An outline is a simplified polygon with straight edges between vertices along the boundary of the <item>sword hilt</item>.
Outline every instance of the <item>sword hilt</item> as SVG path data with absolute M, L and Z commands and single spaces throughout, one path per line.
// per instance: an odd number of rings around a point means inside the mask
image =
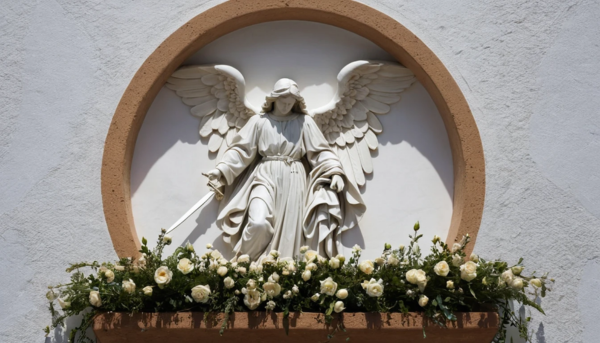
M 205 173 L 201 174 L 205 176 L 209 179 L 208 180 L 207 186 L 215 193 L 215 199 L 219 201 L 223 199 L 224 195 L 223 193 L 224 185 L 225 184 L 221 183 L 219 179 L 210 179 L 209 175 Z

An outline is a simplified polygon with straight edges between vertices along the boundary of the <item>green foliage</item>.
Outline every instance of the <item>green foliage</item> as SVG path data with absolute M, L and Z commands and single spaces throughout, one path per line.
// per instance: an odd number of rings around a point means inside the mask
M 417 241 L 423 236 L 418 233 L 420 226 L 416 222 L 409 246 L 395 249 L 386 243 L 382 255 L 374 261 L 360 260 L 361 250 L 356 245 L 349 259 L 340 255 L 328 260 L 305 247 L 297 258 L 280 258 L 275 250 L 261 259 L 261 263 L 251 262 L 247 256 L 239 256 L 230 261 L 225 260 L 217 250 L 210 250 L 199 256 L 189 242 L 185 247 L 178 247 L 171 256 L 163 258 L 163 250 L 171 241 L 163 229 L 153 250 L 148 248 L 147 240 L 143 237 L 139 259 L 123 258 L 115 264 L 94 262 L 73 264 L 66 270 L 72 275 L 69 283 L 51 287 L 47 295 L 53 324 L 43 330 L 48 334 L 70 316 L 84 314 L 81 324 L 71 332 L 70 342 L 90 342 L 85 333 L 97 313 L 106 311 L 137 312 L 170 312 L 177 311 L 220 312 L 226 314 L 220 333 L 226 329 L 230 313 L 237 311 L 275 311 L 284 313 L 284 328 L 289 312 L 319 312 L 324 314 L 326 322 L 331 323 L 337 312 L 422 312 L 438 325 L 445 326 L 447 322 L 456 320 L 455 312 L 488 311 L 499 311 L 502 321 L 494 342 L 505 343 L 507 327 L 516 326 L 521 336 L 530 340 L 526 321 L 515 314 L 510 305 L 515 301 L 544 313 L 534 299 L 549 292 L 547 274 L 540 277 L 522 275 L 522 258 L 514 267 L 503 261 L 487 261 L 474 255 L 466 262 L 465 247 L 469 242 L 468 235 L 450 248 L 436 236 L 430 255 L 423 257 Z M 346 331 L 340 322 L 335 331 Z M 91 269 L 92 273 L 84 275 L 82 268 Z M 62 311 L 55 308 L 56 301 L 62 307 Z M 198 286 L 207 291 L 197 290 Z

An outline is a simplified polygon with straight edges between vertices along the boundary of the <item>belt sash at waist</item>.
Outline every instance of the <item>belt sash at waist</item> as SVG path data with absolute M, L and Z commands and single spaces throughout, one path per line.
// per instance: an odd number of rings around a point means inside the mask
M 298 162 L 302 161 L 300 159 L 296 159 L 290 156 L 285 156 L 276 155 L 272 156 L 264 156 L 262 159 L 262 161 L 280 161 L 284 162 L 289 165 L 294 162 Z

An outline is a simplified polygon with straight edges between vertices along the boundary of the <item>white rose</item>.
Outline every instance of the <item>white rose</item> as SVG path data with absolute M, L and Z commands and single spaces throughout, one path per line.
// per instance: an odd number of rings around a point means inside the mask
M 449 267 L 448 263 L 446 261 L 442 261 L 440 262 L 439 262 L 435 265 L 434 270 L 435 273 L 440 276 L 447 276 L 450 270 Z
M 145 267 L 147 262 L 146 257 L 145 253 L 144 255 L 143 253 L 142 255 L 138 260 L 138 265 L 140 268 L 144 268 Z
M 257 284 L 255 280 L 253 279 L 249 279 L 246 285 L 246 287 L 250 290 L 255 290 L 257 286 Z
M 429 299 L 428 297 L 424 295 L 420 295 L 418 302 L 418 303 L 421 307 L 425 307 L 428 303 Z
M 473 253 L 470 256 L 470 260 L 476 263 L 479 262 L 479 256 L 477 254 Z
M 269 301 L 265 306 L 265 309 L 269 311 L 271 311 L 275 309 L 276 305 L 277 304 L 273 301 Z
M 71 303 L 70 301 L 67 301 L 67 298 L 63 299 L 62 298 L 58 298 L 57 301 L 62 309 L 68 309 L 70 307 Z
M 216 261 L 210 261 L 209 268 L 209 270 L 214 270 L 216 271 L 219 267 L 220 266 L 218 262 Z
M 466 281 L 470 281 L 476 278 L 477 276 L 477 267 L 476 263 L 472 262 L 473 261 L 469 261 L 464 264 L 460 266 L 461 274 L 461 278 Z
M 530 284 L 536 288 L 538 288 L 542 287 L 542 283 L 540 279 L 535 278 L 535 279 L 530 280 Z
M 388 264 L 392 266 L 395 266 L 399 264 L 399 259 L 392 255 L 389 255 L 387 259 Z
M 261 259 L 261 264 L 275 264 L 277 261 L 278 260 L 271 255 L 268 255 Z
M 309 270 L 305 270 L 302 274 L 302 278 L 304 281 L 308 281 L 311 277 L 311 271 Z
M 317 269 L 317 265 L 314 263 L 310 263 L 306 265 L 305 270 L 314 271 Z
M 165 234 L 163 237 L 163 242 L 168 245 L 172 242 L 172 237 L 169 235 Z
M 56 295 L 52 290 L 51 290 L 46 293 L 46 298 L 51 302 L 55 300 L 57 296 Z
M 345 256 L 341 254 L 338 254 L 336 257 L 340 262 L 342 265 L 345 261 Z
M 451 252 L 454 253 L 460 250 L 461 248 L 461 244 L 457 243 L 454 243 L 452 247 Z
M 511 269 L 509 269 L 507 270 L 501 274 L 501 277 L 504 282 L 508 284 L 510 284 L 512 281 L 514 277 L 513 273 L 512 273 Z
M 305 254 L 309 249 L 309 247 L 307 246 L 302 246 L 300 249 L 300 253 L 303 254 Z
M 320 294 L 319 293 L 315 293 L 312 297 L 311 295 L 311 300 L 314 302 L 318 301 L 320 297 Z
M 242 275 L 245 275 L 247 271 L 245 267 L 239 267 L 235 270 Z
M 299 293 L 299 289 L 297 285 L 294 285 L 292 288 L 292 292 L 295 294 L 298 294 Z
M 267 282 L 263 285 L 263 289 L 267 296 L 271 298 L 276 297 L 280 294 L 281 290 L 281 286 L 277 283 L 271 282 Z
M 209 300 L 209 296 L 211 292 L 210 287 L 209 285 L 197 285 L 191 289 L 191 295 L 194 300 L 195 301 L 199 303 L 205 303 Z
M 376 280 L 373 278 L 369 281 L 364 281 L 361 285 L 366 291 L 367 294 L 372 297 L 379 297 L 383 294 L 384 288 L 382 279 Z
M 133 281 L 134 280 L 129 279 L 128 281 L 126 280 L 125 279 L 122 283 L 122 287 L 124 291 L 130 294 L 132 294 L 134 291 L 135 293 L 136 285 Z
M 449 280 L 446 283 L 446 287 L 449 289 L 453 289 L 455 288 L 454 283 L 453 281 Z
M 238 263 L 236 262 L 232 262 L 231 264 L 231 268 L 236 269 L 237 269 Z
M 333 281 L 332 277 L 328 277 L 327 279 L 320 281 L 321 285 L 320 292 L 332 296 L 334 295 L 337 289 L 337 283 Z
M 217 250 L 215 250 L 211 252 L 210 255 L 212 259 L 218 260 L 222 258 L 222 254 Z
M 167 284 L 171 281 L 173 273 L 165 266 L 161 266 L 156 270 L 154 275 L 154 279 L 157 284 L 161 289 Z
M 336 296 L 337 298 L 342 299 L 342 300 L 347 298 L 348 296 L 348 291 L 345 289 L 341 289 L 337 291 Z
M 374 260 L 374 261 L 377 265 L 382 266 L 385 262 L 385 260 L 383 258 L 379 257 Z
M 361 262 L 358 267 L 364 273 L 368 275 L 372 274 L 374 267 L 373 262 L 369 260 L 364 260 L 366 261 Z
M 461 265 L 463 261 L 463 259 L 460 255 L 456 254 L 454 254 L 452 258 L 452 265 L 456 267 L 457 267 Z
M 361 246 L 355 245 L 354 245 L 352 249 L 354 253 L 360 252 L 363 250 L 359 247 Z
M 186 274 L 190 273 L 194 268 L 194 264 L 187 258 L 182 258 L 179 262 L 177 266 L 177 269 L 185 275 Z
M 144 295 L 149 296 L 151 296 L 153 292 L 153 287 L 151 286 L 147 286 L 142 289 L 142 290 L 144 294 Z
M 511 283 L 510 284 L 511 287 L 515 289 L 521 290 L 524 286 L 523 279 L 519 277 L 515 277 Z
M 115 265 L 115 270 L 120 271 L 124 271 L 125 269 L 125 267 L 120 265 Z
M 206 245 L 206 249 L 212 249 L 213 246 L 211 245 L 213 244 L 207 243 Z
M 221 267 L 218 267 L 217 272 L 218 275 L 222 276 L 222 277 L 226 275 L 228 271 L 227 267 L 223 266 L 219 266 Z
M 98 307 L 102 306 L 102 304 L 99 292 L 94 290 L 91 290 L 89 296 L 89 301 L 92 306 Z
M 262 299 L 261 300 L 261 295 L 259 291 L 257 290 L 248 290 L 244 298 L 244 304 L 251 310 L 253 310 L 257 308 L 260 304 Z
M 114 281 L 115 275 L 113 271 L 109 269 L 108 269 L 104 271 L 104 275 L 106 278 L 107 283 L 110 283 Z
M 190 252 L 194 252 L 194 248 L 192 244 L 188 241 L 185 246 L 186 250 Z
M 230 277 L 226 277 L 223 281 L 225 288 L 230 289 L 234 287 L 235 285 L 235 281 Z
M 423 270 L 419 269 L 410 269 L 406 274 L 406 278 L 409 283 L 418 285 L 419 288 L 421 292 L 423 291 L 427 284 L 427 278 L 426 274 Z
M 275 283 L 279 281 L 280 277 L 275 271 L 269 278 L 268 281 L 272 282 L 276 282 Z
M 276 258 L 278 258 L 280 254 L 277 250 L 271 250 L 269 254 L 273 257 Z
M 244 255 L 240 255 L 237 260 L 238 263 L 246 263 L 250 261 L 250 259 L 249 255 L 245 254 Z
M 524 267 L 520 266 L 513 266 L 511 269 L 514 275 L 519 276 L 524 269 Z
M 226 259 L 222 258 L 221 257 L 218 261 L 220 265 L 225 266 L 229 263 L 228 262 Z
M 309 250 L 305 252 L 304 257 L 305 261 L 310 263 L 311 262 L 312 262 L 317 258 L 318 254 L 319 253 L 313 250 Z
M 290 292 L 289 290 L 285 292 L 283 296 L 284 299 L 287 299 L 291 297 L 292 295 L 291 290 Z
M 329 260 L 329 266 L 334 269 L 338 269 L 340 266 L 340 260 L 334 257 Z
M 334 310 L 336 313 L 340 313 L 341 312 L 345 309 L 344 304 L 342 301 L 337 301 L 334 305 Z
M 257 262 L 252 262 L 249 267 L 250 272 L 255 272 L 257 271 L 257 267 L 258 267 L 256 263 Z

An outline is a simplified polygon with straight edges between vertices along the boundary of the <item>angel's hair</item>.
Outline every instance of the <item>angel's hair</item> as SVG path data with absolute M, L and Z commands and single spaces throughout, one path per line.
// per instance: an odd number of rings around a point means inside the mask
M 264 104 L 262 107 L 262 112 L 267 113 L 273 111 L 275 102 L 278 97 L 291 95 L 297 100 L 292 109 L 291 112 L 301 114 L 308 114 L 304 98 L 300 94 L 299 89 L 296 83 L 290 79 L 285 78 L 278 80 L 275 84 L 273 92 L 267 96 Z

